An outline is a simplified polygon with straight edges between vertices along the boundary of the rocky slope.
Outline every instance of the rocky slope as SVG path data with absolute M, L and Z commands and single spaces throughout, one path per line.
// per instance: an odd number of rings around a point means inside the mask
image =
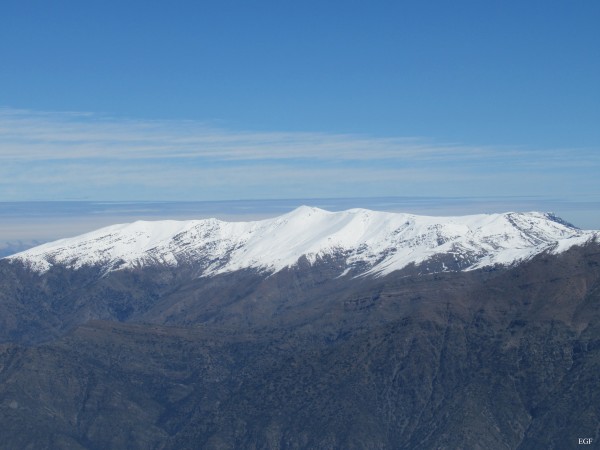
M 420 276 L 387 276 L 366 287 L 340 295 L 329 293 L 305 302 L 302 316 L 286 320 L 286 326 L 239 327 L 235 320 L 190 327 L 91 321 L 54 342 L 30 348 L 4 343 L 0 353 L 0 423 L 4 432 L 0 448 L 65 448 L 84 449 L 129 448 L 362 449 L 466 448 L 479 449 L 578 449 L 578 437 L 599 438 L 600 396 L 600 246 L 576 247 L 560 255 L 539 256 L 515 269 Z M 314 281 L 297 271 L 294 281 L 306 285 Z M 319 303 L 324 305 L 316 315 L 306 309 Z

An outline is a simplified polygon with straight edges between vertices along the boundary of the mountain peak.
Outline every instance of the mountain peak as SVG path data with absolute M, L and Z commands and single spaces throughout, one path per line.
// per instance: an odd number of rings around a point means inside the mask
M 225 222 L 214 219 L 182 221 L 140 221 L 110 226 L 72 238 L 64 239 L 39 246 L 9 257 L 13 261 L 21 261 L 38 271 L 46 271 L 56 264 L 76 269 L 83 266 L 98 265 L 105 271 L 155 264 L 169 265 L 194 264 L 204 277 L 242 269 L 253 269 L 272 273 L 295 265 L 302 257 L 313 264 L 320 260 L 331 258 L 342 263 L 344 273 L 382 275 L 413 265 L 427 265 L 427 271 L 470 270 L 498 264 L 512 265 L 545 251 L 558 252 L 599 237 L 597 232 L 579 230 L 551 214 L 537 212 L 493 214 L 447 217 L 435 217 L 375 211 L 359 208 L 333 212 L 309 206 L 301 206 L 286 214 L 266 220 L 247 222 Z
M 283 216 L 292 217 L 300 217 L 309 216 L 315 214 L 327 214 L 330 212 L 323 209 L 306 205 L 302 205 L 287 213 Z

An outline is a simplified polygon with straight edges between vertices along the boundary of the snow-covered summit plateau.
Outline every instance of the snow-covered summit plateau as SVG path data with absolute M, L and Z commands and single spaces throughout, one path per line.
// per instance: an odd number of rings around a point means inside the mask
M 91 265 L 100 265 L 105 272 L 140 266 L 160 264 L 172 266 L 191 263 L 198 267 L 203 277 L 244 269 L 254 269 L 271 273 L 293 266 L 304 256 L 311 264 L 330 257 L 345 263 L 346 273 L 384 275 L 412 264 L 427 263 L 428 271 L 468 270 L 497 265 L 514 265 L 543 252 L 560 253 L 575 245 L 581 245 L 600 237 L 600 232 L 579 230 L 550 214 L 534 212 L 472 215 L 456 217 L 434 217 L 356 209 L 338 212 L 331 212 L 311 207 L 303 206 L 281 216 L 265 220 L 245 222 L 226 222 L 214 219 L 182 221 L 140 221 L 106 227 L 75 237 L 51 242 L 8 257 L 12 261 L 19 260 L 38 272 L 45 272 L 56 264 L 75 269 Z

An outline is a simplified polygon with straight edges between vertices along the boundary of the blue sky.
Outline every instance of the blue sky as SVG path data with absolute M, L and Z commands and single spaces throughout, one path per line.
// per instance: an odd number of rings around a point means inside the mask
M 600 3 L 594 0 L 541 2 L 421 1 L 321 2 L 255 1 L 101 2 L 4 0 L 0 10 L 0 202 L 29 201 L 224 201 L 242 199 L 398 197 L 457 198 L 475 197 L 492 199 L 539 198 L 526 206 L 559 210 L 569 202 L 582 205 L 578 211 L 564 207 L 568 220 L 599 228 L 600 162 Z M 506 210 L 525 207 L 517 200 L 500 202 Z

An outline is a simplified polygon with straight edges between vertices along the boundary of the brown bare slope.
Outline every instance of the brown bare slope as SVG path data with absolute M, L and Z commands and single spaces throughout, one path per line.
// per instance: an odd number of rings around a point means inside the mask
M 312 269 L 304 266 L 264 279 L 250 272 L 216 279 L 209 284 L 175 273 L 161 279 L 154 274 L 152 288 L 122 282 L 130 298 L 141 299 L 121 324 L 115 316 L 70 328 L 59 322 L 52 332 L 66 336 L 29 348 L 17 343 L 4 343 L 0 357 L 0 448 L 170 448 L 411 449 L 415 448 L 556 449 L 578 448 L 578 437 L 600 439 L 600 246 L 591 244 L 556 256 L 542 255 L 516 268 L 432 275 L 397 273 L 381 279 L 331 279 L 327 271 L 333 262 Z M 109 281 L 96 294 L 96 311 L 104 311 L 115 299 L 100 301 Z M 76 304 L 90 300 L 64 294 Z M 115 279 L 110 292 L 120 292 Z

